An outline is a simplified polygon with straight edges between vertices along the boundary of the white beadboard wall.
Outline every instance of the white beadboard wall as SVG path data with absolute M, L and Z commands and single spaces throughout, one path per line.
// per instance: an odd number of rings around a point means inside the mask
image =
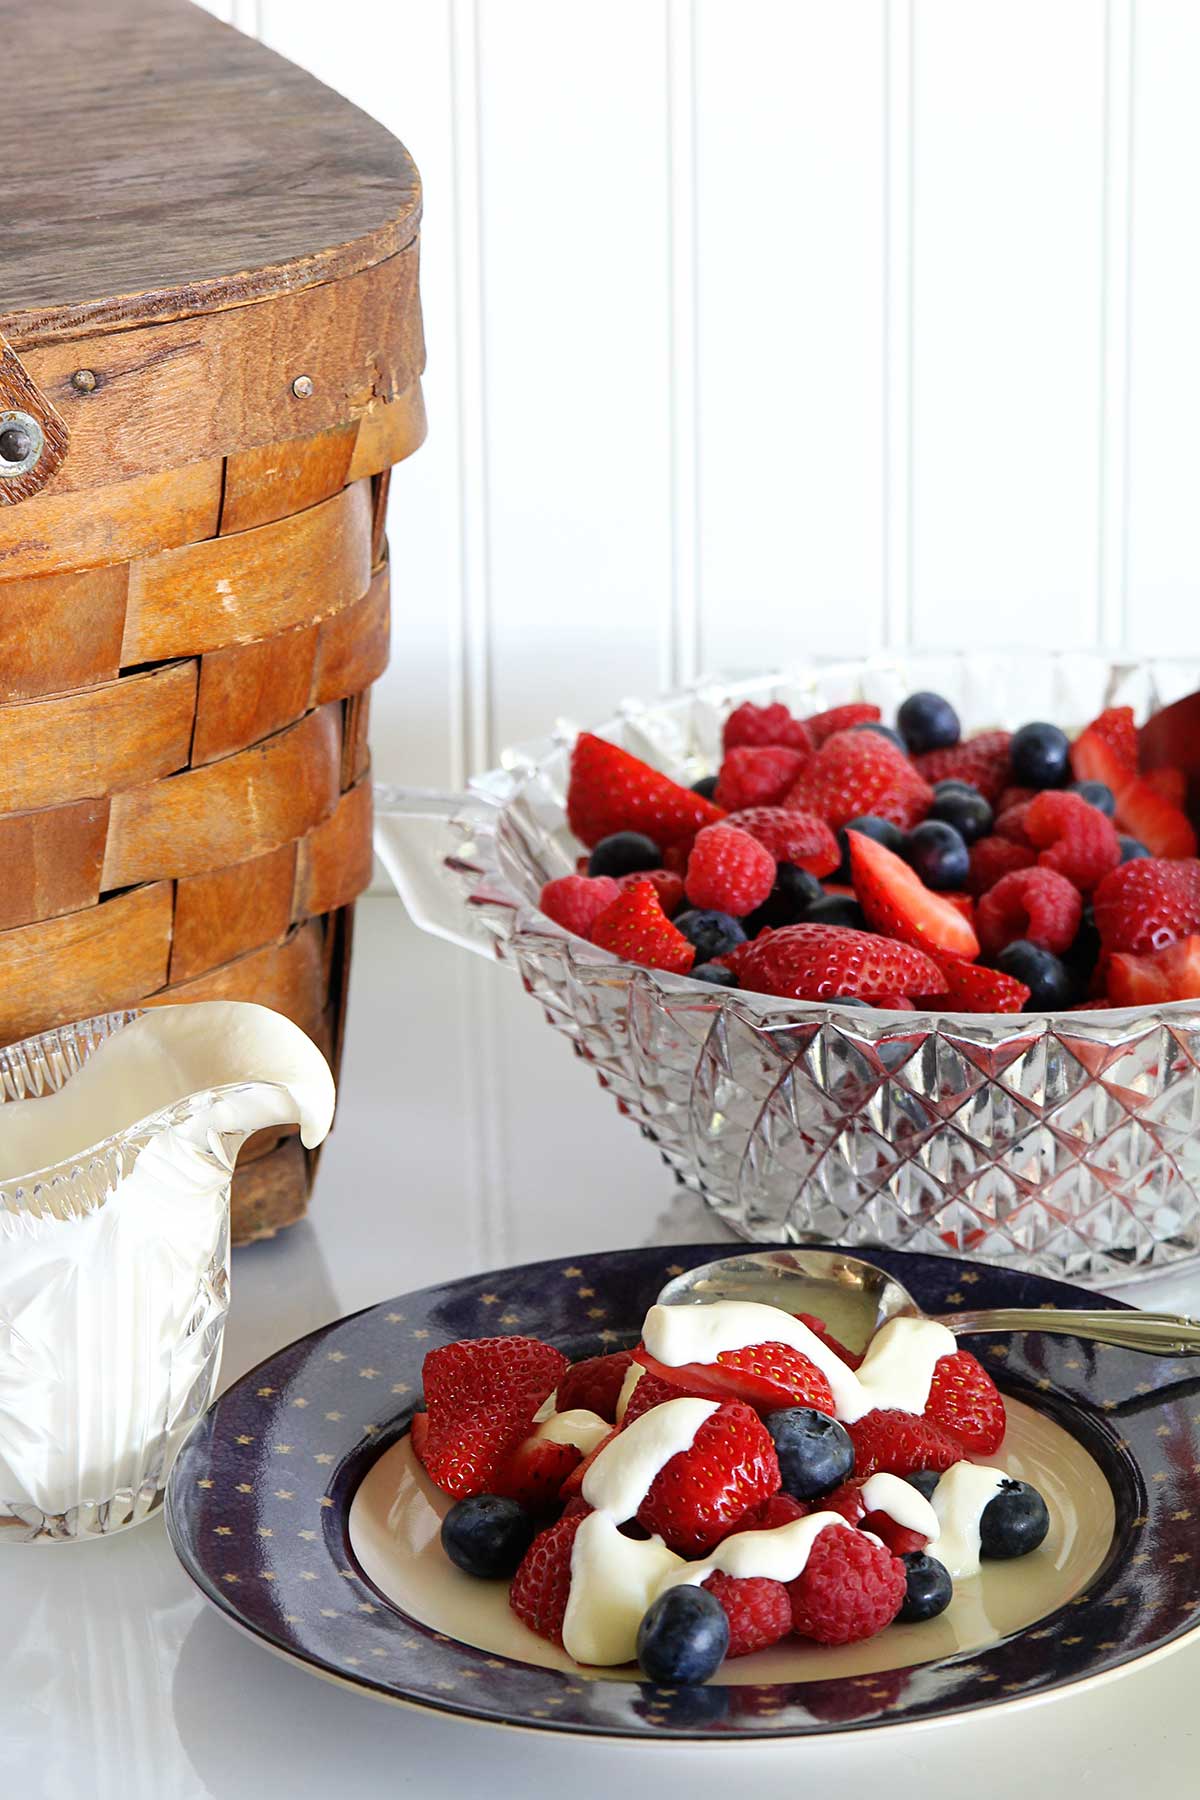
M 1045 644 L 1200 654 L 1200 223 L 1193 188 L 1200 157 L 1200 7 L 1190 0 L 508 0 L 206 0 L 212 10 L 312 71 L 402 136 L 424 173 L 423 291 L 428 345 L 429 442 L 393 479 L 393 532 L 406 546 L 394 580 L 393 660 L 373 706 L 374 766 L 382 778 L 452 785 L 562 714 L 596 719 L 616 701 L 713 670 L 885 646 Z

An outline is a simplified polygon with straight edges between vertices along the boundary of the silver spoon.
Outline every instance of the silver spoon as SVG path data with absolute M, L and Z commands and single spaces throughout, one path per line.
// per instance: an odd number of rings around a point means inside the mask
M 849 1350 L 862 1350 L 878 1328 L 894 1317 L 927 1317 L 901 1282 L 877 1266 L 840 1251 L 780 1249 L 736 1254 L 692 1269 L 668 1282 L 657 1298 L 664 1305 L 736 1299 L 780 1306 L 791 1313 L 808 1312 L 820 1317 Z M 933 1315 L 956 1335 L 1029 1330 L 1068 1336 L 1159 1355 L 1200 1355 L 1200 1322 L 1183 1316 L 1127 1310 L 1071 1310 L 1000 1308 Z

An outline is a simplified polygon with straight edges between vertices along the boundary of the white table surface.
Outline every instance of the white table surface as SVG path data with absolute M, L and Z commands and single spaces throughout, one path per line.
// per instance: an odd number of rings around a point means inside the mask
M 857 1794 L 886 1781 L 891 1800 L 945 1800 L 1019 1793 L 1037 1800 L 1070 1786 L 1098 1800 L 1197 1781 L 1200 1642 L 1113 1683 L 1036 1706 L 926 1727 L 847 1734 L 783 1746 L 690 1747 L 587 1743 L 469 1725 L 383 1704 L 331 1686 L 271 1656 L 216 1616 L 181 1572 L 159 1519 L 105 1543 L 6 1548 L 0 1588 L 0 1775 L 7 1793 L 41 1800 L 302 1800 L 352 1791 L 584 1800 L 660 1795 L 664 1783 L 687 1781 L 689 1796 L 728 1796 L 734 1780 L 761 1795 Z M 490 1266 L 652 1242 L 702 1241 L 725 1235 L 693 1200 L 679 1197 L 663 1167 L 508 974 L 414 931 L 396 900 L 369 897 L 359 909 L 342 1100 L 310 1218 L 275 1241 L 235 1252 L 224 1382 L 310 1328 L 395 1293 Z M 1200 1310 L 1200 1279 L 1140 1289 L 1140 1302 Z

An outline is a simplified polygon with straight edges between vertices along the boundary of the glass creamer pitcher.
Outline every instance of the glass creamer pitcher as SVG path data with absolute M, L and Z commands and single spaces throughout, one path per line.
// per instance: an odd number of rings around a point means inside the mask
M 264 1127 L 298 1124 L 304 1145 L 318 1145 L 331 1125 L 335 1086 L 325 1058 L 298 1026 L 261 1006 L 232 1002 L 208 1002 L 108 1015 L 51 1031 L 0 1051 L 0 1541 L 61 1540 L 107 1534 L 139 1522 L 158 1510 L 173 1457 L 214 1392 L 229 1297 L 229 1195 L 234 1161 L 247 1136 Z

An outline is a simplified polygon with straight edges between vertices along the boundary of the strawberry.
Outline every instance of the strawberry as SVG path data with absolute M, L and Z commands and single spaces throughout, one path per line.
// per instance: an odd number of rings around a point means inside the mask
M 979 900 L 977 912 L 978 935 L 985 952 L 993 957 L 1009 944 L 1023 938 L 1044 949 L 1060 953 L 1070 947 L 1078 931 L 1082 915 L 1082 900 L 1078 890 L 1062 875 L 1049 868 L 1037 867 L 1007 874 Z
M 970 849 L 970 866 L 967 881 L 968 892 L 977 898 L 983 895 L 1005 875 L 1019 869 L 1031 867 L 1036 861 L 1036 852 L 1024 844 L 1016 844 L 998 834 L 979 839 Z
M 968 958 L 977 957 L 980 945 L 970 922 L 951 901 L 927 888 L 915 871 L 900 856 L 876 840 L 851 829 L 846 834 L 855 891 L 869 923 L 884 935 L 924 950 Z
M 814 1362 L 794 1348 L 774 1341 L 739 1350 L 721 1352 L 714 1363 L 685 1365 L 675 1368 L 660 1364 L 640 1345 L 632 1355 L 652 1376 L 669 1383 L 674 1377 L 687 1392 L 704 1397 L 739 1400 L 764 1411 L 801 1405 L 834 1416 L 834 1402 L 827 1378 Z M 634 1394 L 643 1386 L 644 1376 Z
M 805 1325 L 844 1362 L 852 1369 L 857 1369 L 862 1362 L 862 1354 L 850 1350 L 836 1338 L 823 1321 L 815 1315 L 802 1312 L 794 1315 L 801 1323 Z
M 943 1471 L 962 1459 L 960 1444 L 936 1424 L 920 1416 L 893 1409 L 875 1409 L 847 1427 L 855 1449 L 855 1473 L 864 1477 L 880 1471 L 906 1475 L 928 1469 Z
M 820 1500 L 820 1509 L 836 1511 L 849 1523 L 880 1538 L 894 1555 L 901 1556 L 923 1550 L 929 1541 L 926 1536 L 901 1525 L 887 1512 L 880 1509 L 867 1511 L 862 1491 L 870 1477 L 856 1475 Z
M 805 722 L 814 743 L 819 746 L 829 737 L 840 731 L 847 730 L 859 724 L 880 722 L 882 715 L 879 707 L 870 703 L 860 702 L 841 705 L 809 717 Z
M 937 960 L 948 983 L 948 994 L 934 1003 L 940 1008 L 971 1013 L 1020 1013 L 1030 998 L 1031 990 L 1015 978 L 1000 971 L 959 959 L 939 956 Z
M 655 1406 L 683 1396 L 712 1398 L 712 1393 L 701 1394 L 684 1383 L 681 1370 L 663 1370 L 659 1373 L 651 1374 L 642 1364 L 644 1371 L 634 1388 L 627 1405 L 623 1423 L 628 1424 Z
M 726 823 L 746 832 L 764 846 L 777 862 L 789 863 L 819 877 L 831 874 L 842 860 L 838 843 L 829 827 L 814 816 L 786 808 L 761 806 L 748 808 L 729 814 Z
M 786 804 L 795 810 L 813 813 L 835 830 L 853 818 L 869 814 L 884 817 L 906 830 L 925 816 L 932 801 L 932 791 L 900 749 L 876 732 L 840 731 L 828 737 L 801 772 L 787 796 Z
M 637 1512 L 637 1519 L 649 1532 L 659 1534 L 670 1548 L 690 1558 L 704 1554 L 726 1535 L 732 1523 L 752 1505 L 779 1490 L 780 1479 L 773 1441 L 753 1409 L 737 1401 L 726 1401 L 700 1426 L 690 1447 L 670 1458 L 654 1479 Z
M 1006 1431 L 1006 1416 L 1003 1398 L 985 1369 L 973 1355 L 961 1350 L 941 1358 L 935 1366 L 924 1418 L 955 1439 L 969 1456 L 987 1456 L 999 1449 Z
M 1182 858 L 1195 856 L 1197 849 L 1196 834 L 1187 816 L 1146 780 L 1136 779 L 1129 782 L 1116 796 L 1116 823 L 1123 831 L 1133 836 L 1157 857 Z
M 516 1500 L 533 1513 L 549 1511 L 558 1503 L 563 1482 L 582 1459 L 579 1450 L 573 1446 L 531 1436 L 514 1451 L 495 1478 L 489 1491 Z
M 741 945 L 717 960 L 732 968 L 744 990 L 812 1001 L 831 1000 L 843 995 L 871 999 L 908 992 L 944 993 L 948 983 L 935 962 L 926 953 L 908 945 L 846 927 L 804 923 L 761 932 L 752 943 Z
M 635 830 L 650 836 L 660 847 L 673 844 L 722 817 L 720 808 L 657 771 L 618 746 L 585 732 L 578 736 L 572 753 L 567 798 L 567 818 L 574 835 L 591 848 L 602 838 L 620 830 Z
M 513 1612 L 538 1635 L 560 1645 L 570 1590 L 572 1554 L 575 1536 L 587 1512 L 580 1510 L 567 1515 L 535 1537 L 513 1577 L 509 1592 L 509 1604 Z
M 1157 859 L 1136 859 L 1113 870 L 1097 887 L 1093 902 L 1096 925 L 1105 951 L 1143 954 L 1162 949 L 1184 936 L 1200 931 L 1200 861 L 1194 858 L 1175 861 Z
M 413 1452 L 418 1461 L 424 1466 L 424 1450 L 428 1435 L 429 1423 L 428 1414 L 423 1411 L 419 1411 L 413 1415 L 410 1425 L 410 1436 Z
M 691 907 L 718 910 L 739 918 L 748 914 L 765 901 L 775 882 L 776 865 L 774 856 L 754 836 L 727 823 L 704 828 L 697 836 L 687 866 L 685 892 Z
M 772 1645 L 789 1635 L 792 1629 L 792 1605 L 787 1587 L 777 1580 L 766 1577 L 735 1578 L 718 1570 L 701 1584 L 719 1601 L 728 1618 L 730 1631 L 726 1657 L 735 1658 Z
M 626 891 L 640 881 L 649 881 L 656 891 L 662 911 L 669 918 L 679 909 L 684 899 L 684 884 L 681 874 L 663 868 L 649 871 L 634 871 L 618 878 L 616 884 L 618 891 Z
M 809 1506 L 786 1492 L 781 1491 L 752 1507 L 733 1525 L 732 1530 L 738 1532 L 775 1529 L 807 1515 L 810 1510 Z
M 593 926 L 591 941 L 626 961 L 685 975 L 692 967 L 695 956 L 694 946 L 666 919 L 652 883 L 643 879 L 619 894 L 617 899 L 599 915 Z
M 914 758 L 915 767 L 930 786 L 947 779 L 962 780 L 973 786 L 991 802 L 995 802 L 1008 779 L 1010 732 L 989 730 L 949 748 L 928 751 Z
M 601 1440 L 591 1452 L 575 1465 L 565 1478 L 561 1486 L 560 1497 L 565 1502 L 572 1503 L 580 1500 L 583 1481 L 592 1464 L 609 1444 L 618 1436 L 622 1427 L 616 1426 L 607 1436 Z
M 593 924 L 600 913 L 615 900 L 620 890 L 616 881 L 607 875 L 593 878 L 578 874 L 570 874 L 549 881 L 543 885 L 539 897 L 539 907 L 550 919 L 581 938 L 588 939 Z
M 736 708 L 725 721 L 722 736 L 722 745 L 725 752 L 737 747 L 783 746 L 806 752 L 813 750 L 816 741 L 807 725 L 793 717 L 786 705 L 778 702 L 761 706 L 747 700 Z
M 843 1644 L 872 1637 L 893 1621 L 904 1600 L 907 1583 L 905 1565 L 884 1546 L 874 1543 L 860 1531 L 830 1525 L 818 1534 L 801 1577 L 787 1585 L 792 1604 L 793 1628 L 798 1635 L 826 1644 Z
M 1188 788 L 1187 777 L 1181 769 L 1167 764 L 1145 772 L 1143 779 L 1152 789 L 1179 811 L 1186 808 Z
M 1115 1006 L 1158 1004 L 1171 1001 L 1200 998 L 1200 935 L 1189 935 L 1161 950 L 1142 956 L 1122 952 L 1114 953 L 1108 960 L 1107 978 L 1110 1001 Z
M 1031 844 L 1040 850 L 1038 864 L 1059 871 L 1083 893 L 1089 893 L 1105 875 L 1121 863 L 1121 850 L 1114 824 L 1102 811 L 1086 802 L 1077 792 L 1046 790 L 1029 803 L 1024 829 Z
M 743 746 L 728 750 L 720 767 L 714 798 L 722 809 L 736 811 L 759 806 L 775 806 L 783 800 L 809 759 L 809 753 L 784 746 Z
M 568 1362 L 561 1352 L 534 1339 L 517 1336 L 459 1341 L 435 1349 L 425 1357 L 423 1374 L 428 1422 L 421 1456 L 428 1475 L 439 1487 L 457 1499 L 487 1491 L 511 1453 L 529 1433 L 534 1415 L 554 1388 Z
M 1138 775 L 1138 740 L 1132 707 L 1122 706 L 1106 708 L 1084 731 L 1071 749 L 1072 774 L 1076 780 L 1099 780 L 1109 787 L 1115 796 L 1129 778 Z
M 590 1410 L 610 1422 L 615 1421 L 617 1402 L 632 1359 L 629 1352 L 622 1351 L 592 1357 L 573 1364 L 567 1369 L 557 1388 L 556 1409 L 560 1412 L 576 1409 Z

